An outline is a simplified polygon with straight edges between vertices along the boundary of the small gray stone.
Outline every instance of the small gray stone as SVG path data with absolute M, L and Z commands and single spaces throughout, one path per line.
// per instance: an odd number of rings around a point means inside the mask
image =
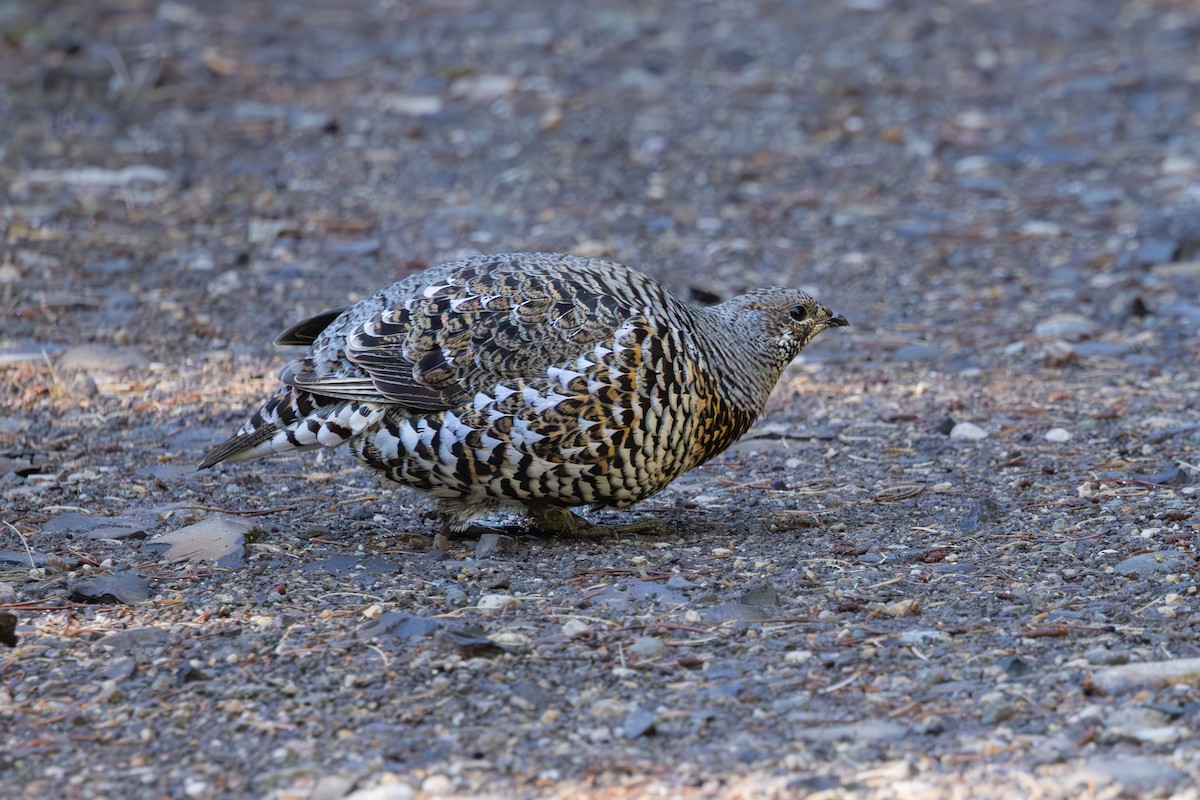
M 1122 757 L 1110 755 L 1092 759 L 1073 773 L 1068 779 L 1068 784 L 1073 785 L 1085 784 L 1099 787 L 1115 783 L 1136 796 L 1146 797 L 1154 793 L 1161 795 L 1167 794 L 1187 780 L 1188 776 L 1165 760 L 1145 757 Z
M 949 634 L 943 631 L 932 629 L 917 629 L 908 629 L 897 636 L 897 643 L 906 646 L 921 645 L 933 642 L 947 640 L 950 638 Z
M 1140 242 L 1136 251 L 1136 262 L 1142 266 L 1152 266 L 1173 261 L 1180 247 L 1179 240 L 1152 238 L 1147 238 Z
M 1129 662 L 1129 654 L 1124 651 L 1115 651 L 1105 647 L 1096 647 L 1090 649 L 1085 652 L 1085 657 L 1089 664 L 1100 666 L 1122 665 Z
M 720 623 L 734 621 L 744 621 L 751 622 L 768 620 L 772 616 L 761 607 L 739 602 L 734 602 L 715 605 L 704 610 L 702 616 L 705 622 Z
M 169 633 L 165 628 L 149 627 L 137 627 L 118 631 L 108 634 L 98 640 L 97 644 L 104 647 L 118 652 L 127 653 L 138 649 L 157 647 L 166 643 L 169 638 Z
M 35 553 L 31 555 L 26 551 L 5 550 L 0 550 L 0 565 L 18 565 L 23 567 L 36 568 L 42 567 L 46 565 L 46 558 L 44 555 Z
M 133 657 L 126 656 L 118 659 L 113 662 L 99 674 L 104 679 L 110 679 L 123 680 L 132 676 L 136 670 L 137 662 Z
M 444 601 L 449 608 L 462 608 L 468 604 L 468 597 L 465 591 L 460 587 L 456 585 L 452 585 L 447 587 L 444 593 Z
M 701 588 L 699 585 L 685 578 L 679 574 L 675 574 L 668 578 L 665 584 L 668 589 L 686 591 Z
M 109 518 L 98 517 L 77 512 L 67 512 L 57 515 L 48 520 L 42 527 L 42 533 L 83 533 L 109 524 L 113 521 Z
M 82 370 L 93 373 L 117 373 L 147 365 L 149 361 L 139 350 L 128 347 L 117 347 L 93 344 L 84 344 L 70 347 L 61 354 L 58 364 L 59 368 L 65 370 Z
M 539 712 L 549 706 L 553 699 L 550 693 L 538 683 L 532 680 L 521 680 L 512 685 L 509 699 L 512 704 L 528 712 Z
M 475 553 L 477 560 L 497 556 L 507 556 L 516 554 L 519 550 L 519 543 L 514 537 L 496 533 L 485 533 L 480 536 Z
M 1097 329 L 1093 321 L 1081 315 L 1072 313 L 1059 313 L 1051 316 L 1036 325 L 1034 329 L 1035 336 L 1042 339 L 1060 339 L 1069 342 L 1077 342 L 1094 337 Z
M 781 599 L 779 593 L 772 585 L 765 583 L 753 586 L 743 593 L 739 599 L 741 603 L 765 609 L 777 607 Z
M 150 596 L 150 584 L 133 572 L 126 572 L 107 576 L 99 576 L 76 581 L 70 585 L 70 597 L 83 602 L 109 603 L 114 602 L 130 605 L 147 600 Z
M 643 709 L 636 709 L 625 718 L 622 726 L 624 737 L 629 740 L 635 739 L 640 737 L 654 734 L 656 723 L 655 715 L 651 712 Z
M 85 534 L 86 539 L 97 540 L 107 539 L 112 540 L 135 539 L 145 539 L 147 535 L 146 526 L 135 525 L 123 526 L 110 526 L 106 525 L 92 529 Z
M 440 621 L 432 618 L 420 617 L 390 610 L 363 624 L 355 633 L 355 638 L 360 640 L 375 639 L 386 636 L 403 639 L 433 635 L 442 626 Z
M 1002 692 L 991 692 L 980 698 L 980 722 L 986 725 L 995 725 L 1012 717 L 1016 711 L 1015 705 Z
M 377 556 L 336 555 L 322 559 L 318 559 L 304 563 L 301 568 L 307 571 L 322 572 L 338 576 L 381 576 L 398 574 L 401 570 L 401 565 L 393 560 Z
M 891 740 L 895 742 L 911 734 L 910 726 L 887 720 L 868 720 L 862 722 L 842 723 L 825 725 L 813 724 L 796 729 L 793 734 L 797 739 L 809 741 L 852 741 L 858 743 L 884 741 Z
M 634 656 L 641 662 L 651 661 L 663 658 L 669 653 L 669 648 L 658 638 L 651 636 L 641 636 L 628 648 L 627 653 Z
M 1195 561 L 1182 552 L 1173 550 L 1167 550 L 1148 553 L 1144 553 L 1125 559 L 1114 566 L 1114 571 L 1119 575 L 1136 578 L 1147 578 L 1155 574 L 1176 573 L 1186 570 L 1190 561 L 1193 565 Z

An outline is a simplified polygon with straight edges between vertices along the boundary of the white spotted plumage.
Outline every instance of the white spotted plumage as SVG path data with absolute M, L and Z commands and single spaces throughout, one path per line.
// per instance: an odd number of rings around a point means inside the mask
M 306 354 L 283 367 L 280 388 L 235 436 L 206 455 L 201 467 L 294 449 L 349 443 L 355 456 L 393 480 L 422 489 L 440 500 L 448 526 L 459 530 L 497 503 L 526 507 L 546 527 L 561 527 L 562 509 L 582 505 L 628 507 L 733 443 L 757 417 L 785 365 L 822 329 L 847 323 L 803 292 L 786 289 L 759 289 L 707 310 L 688 306 L 647 276 L 615 263 L 553 254 L 514 254 L 468 259 L 432 268 L 388 287 L 348 309 L 328 313 L 291 328 L 278 341 L 309 346 Z

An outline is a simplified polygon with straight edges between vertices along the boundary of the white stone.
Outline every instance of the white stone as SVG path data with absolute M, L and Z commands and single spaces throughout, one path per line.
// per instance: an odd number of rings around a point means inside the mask
M 978 441 L 987 438 L 988 432 L 979 426 L 969 422 L 960 422 L 955 425 L 950 433 L 950 439 Z
M 476 606 L 482 610 L 498 610 L 516 606 L 520 604 L 521 600 L 515 596 L 504 594 L 489 594 L 481 596 Z
M 1063 443 L 1072 440 L 1072 433 L 1066 429 L 1060 427 L 1056 427 L 1047 431 L 1044 436 L 1045 440 L 1054 443 Z

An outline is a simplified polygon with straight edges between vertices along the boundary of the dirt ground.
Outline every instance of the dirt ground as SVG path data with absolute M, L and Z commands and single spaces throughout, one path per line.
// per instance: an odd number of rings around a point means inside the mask
M 1200 5 L 1182 0 L 746 2 L 742 0 L 199 2 L 0 2 L 0 795 L 8 798 L 229 797 L 394 800 L 414 798 L 1031 798 L 1200 797 L 1200 503 Z M 286 356 L 269 342 L 299 318 L 358 299 L 420 267 L 468 254 L 533 250 L 604 256 L 642 268 L 695 302 L 715 302 L 756 284 L 806 287 L 853 322 L 824 335 L 787 371 L 759 425 L 731 450 L 630 511 L 594 514 L 598 522 L 650 521 L 651 531 L 589 542 L 493 536 L 436 549 L 419 498 L 386 484 L 342 452 L 295 455 L 197 473 L 194 464 L 257 407 Z

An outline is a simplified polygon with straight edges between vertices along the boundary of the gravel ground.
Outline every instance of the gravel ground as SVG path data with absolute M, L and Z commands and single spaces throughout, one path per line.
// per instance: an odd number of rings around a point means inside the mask
M 0 186 L 4 187 L 0 309 L 0 796 L 9 797 L 510 798 L 959 798 L 1200 797 L 1200 701 L 1200 505 L 1200 8 L 1180 0 L 708 2 L 394 2 L 0 2 Z M 629 512 L 594 515 L 599 522 L 650 521 L 651 532 L 586 543 L 494 535 L 437 549 L 419 498 L 385 484 L 342 453 L 308 454 L 196 473 L 193 465 L 256 406 L 284 358 L 268 342 L 297 318 L 358 299 L 417 268 L 471 253 L 557 249 L 635 264 L 700 303 L 764 283 L 806 287 L 850 318 L 853 328 L 826 333 L 788 370 L 760 424 L 730 451 Z

